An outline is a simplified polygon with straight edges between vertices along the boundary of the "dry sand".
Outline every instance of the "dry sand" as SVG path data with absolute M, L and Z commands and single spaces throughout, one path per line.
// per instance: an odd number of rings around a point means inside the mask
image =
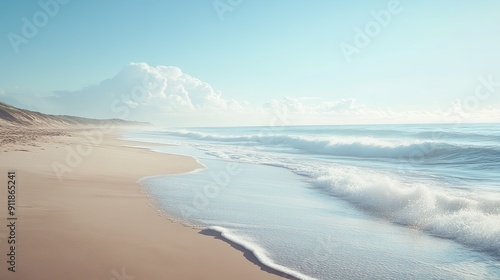
M 170 221 L 154 209 L 136 181 L 145 176 L 183 172 L 198 168 L 199 164 L 192 158 L 151 152 L 143 149 L 124 147 L 137 144 L 115 139 L 112 135 L 104 138 L 102 142 L 92 146 L 92 150 L 72 167 L 68 166 L 72 171 L 65 173 L 62 180 L 58 180 L 52 166 L 55 161 L 65 165 L 69 150 L 86 141 L 81 133 L 49 131 L 44 137 L 38 137 L 36 131 L 17 133 L 25 136 L 24 140 L 19 141 L 19 136 L 11 137 L 12 133 L 3 129 L 0 133 L 2 145 L 0 152 L 0 249 L 0 279 L 39 280 L 50 279 L 99 280 L 211 279 L 283 279 L 278 276 L 265 272 L 258 266 L 247 260 L 240 251 L 234 249 L 228 244 L 209 236 L 199 234 L 197 230 Z M 16 217 L 16 272 L 8 272 L 7 253 L 7 173 L 10 169 L 16 171 Z M 6 138 L 18 139 L 16 143 Z

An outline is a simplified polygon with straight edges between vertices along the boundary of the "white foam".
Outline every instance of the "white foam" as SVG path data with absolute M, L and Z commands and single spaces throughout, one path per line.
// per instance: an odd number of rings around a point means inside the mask
M 386 173 L 372 169 L 325 163 L 314 161 L 295 161 L 285 157 L 280 157 L 256 151 L 224 146 L 219 149 L 210 148 L 212 154 L 224 159 L 234 160 L 258 164 L 264 164 L 286 168 L 300 175 L 308 176 L 314 185 L 330 194 L 340 198 L 371 214 L 401 225 L 412 227 L 438 237 L 447 238 L 481 251 L 486 251 L 500 257 L 500 197 L 497 191 L 488 191 L 476 192 L 469 190 L 460 190 L 449 185 L 437 185 L 437 182 L 413 182 L 408 178 L 404 179 L 395 173 Z
M 319 177 L 313 184 L 334 195 L 354 204 L 358 207 L 377 216 L 382 217 L 396 223 L 422 230 L 439 237 L 448 238 L 482 251 L 486 251 L 500 257 L 500 199 L 497 193 L 483 194 L 455 190 L 451 191 L 435 186 L 418 183 L 406 182 L 383 173 L 355 168 L 337 168 L 329 169 L 327 174 Z
M 500 155 L 500 151 L 494 147 L 477 145 L 472 144 L 464 145 L 456 143 L 445 143 L 432 140 L 420 140 L 390 139 L 370 137 L 323 136 L 306 136 L 279 134 L 264 134 L 230 135 L 213 134 L 184 130 L 167 131 L 167 135 L 187 138 L 197 140 L 222 142 L 225 143 L 235 143 L 244 146 L 253 146 L 256 144 L 263 144 L 260 146 L 274 147 L 278 146 L 292 148 L 300 152 L 325 155 L 371 158 L 393 158 L 397 159 L 406 158 L 437 156 L 447 158 L 460 158 L 465 155 L 483 156 L 493 158 Z
M 238 136 L 211 134 L 186 131 L 169 131 L 168 134 L 190 137 L 194 139 L 209 140 L 208 144 L 202 142 L 194 145 L 222 159 L 259 164 L 264 164 L 287 168 L 300 175 L 307 175 L 314 185 L 328 193 L 344 200 L 371 214 L 401 225 L 412 227 L 439 237 L 451 239 L 480 251 L 484 251 L 500 257 L 500 196 L 498 192 L 483 189 L 481 193 L 468 190 L 460 190 L 437 180 L 412 182 L 410 176 L 403 178 L 396 172 L 389 173 L 377 170 L 310 160 L 299 160 L 288 155 L 258 151 L 261 146 L 287 145 L 294 148 L 321 154 L 332 150 L 340 153 L 379 157 L 398 157 L 433 144 L 434 152 L 440 149 L 444 152 L 457 148 L 456 155 L 465 152 L 467 148 L 433 142 L 403 141 L 394 141 L 366 138 L 343 138 L 309 137 L 282 135 L 248 135 Z M 466 158 L 479 162 L 486 162 L 478 150 L 473 150 Z M 498 156 L 485 149 L 484 154 L 489 154 L 489 161 L 498 162 Z M 222 146 L 210 141 L 225 142 Z M 246 145 L 250 142 L 266 145 Z M 236 142 L 237 145 L 225 145 L 229 142 Z M 453 163 L 461 163 L 459 159 L 453 159 Z M 226 230 L 223 234 L 232 235 Z M 499 151 L 495 147 L 490 151 Z M 258 249 L 256 254 L 263 254 Z M 263 255 L 263 262 L 268 261 Z
M 252 242 L 247 239 L 237 235 L 232 231 L 226 228 L 218 226 L 212 226 L 207 228 L 220 233 L 222 237 L 230 241 L 238 244 L 243 247 L 247 250 L 251 252 L 260 263 L 265 266 L 275 270 L 300 279 L 307 280 L 313 280 L 316 279 L 306 275 L 284 266 L 275 263 L 272 259 L 267 256 L 266 250 L 261 247 L 254 242 Z

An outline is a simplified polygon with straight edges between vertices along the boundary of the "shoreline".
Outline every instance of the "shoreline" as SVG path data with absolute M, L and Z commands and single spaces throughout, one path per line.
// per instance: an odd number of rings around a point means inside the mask
M 241 252 L 246 259 L 253 264 L 259 266 L 262 271 L 281 277 L 281 279 L 299 280 L 302 279 L 292 274 L 299 273 L 301 272 L 288 272 L 272 267 L 278 264 L 273 263 L 268 264 L 260 260 L 256 254 L 252 250 L 245 247 L 244 245 L 223 236 L 223 233 L 205 226 L 193 223 L 189 221 L 174 217 L 173 215 L 162 209 L 156 197 L 148 192 L 146 184 L 140 182 L 149 178 L 154 178 L 168 176 L 174 176 L 182 174 L 186 174 L 200 171 L 208 168 L 195 157 L 184 155 L 179 155 L 192 158 L 204 167 L 187 172 L 164 175 L 158 175 L 143 177 L 137 183 L 142 186 L 141 191 L 145 193 L 150 203 L 149 205 L 158 213 L 166 219 L 170 221 L 192 229 L 197 230 L 200 235 L 208 236 L 225 243 L 229 245 L 236 250 Z M 149 148 L 144 146 L 136 146 L 133 148 L 146 149 L 152 152 L 167 154 L 169 153 L 157 152 L 153 151 Z
M 300 279 L 290 274 L 277 269 L 271 267 L 265 264 L 250 250 L 246 248 L 242 245 L 230 239 L 223 236 L 222 232 L 208 228 L 205 228 L 199 232 L 200 234 L 213 237 L 215 239 L 219 240 L 228 244 L 232 246 L 236 250 L 242 252 L 246 259 L 256 265 L 260 266 L 262 270 L 263 270 L 271 274 L 274 274 L 281 277 L 285 279 L 294 280 L 300 280 Z
M 0 171 L 6 174 L 7 170 L 16 170 L 19 181 L 18 191 L 19 219 L 17 252 L 18 256 L 16 273 L 8 272 L 5 265 L 6 236 L 0 230 L 0 279 L 112 279 L 118 276 L 128 276 L 140 279 L 284 279 L 264 271 L 258 266 L 249 262 L 241 252 L 234 249 L 228 244 L 201 234 L 197 230 L 169 220 L 159 214 L 138 182 L 143 177 L 188 172 L 198 167 L 194 159 L 189 157 L 165 154 L 124 146 L 133 142 L 118 139 L 116 133 L 105 136 L 102 142 L 94 146 L 90 153 L 70 172 L 65 173 L 62 181 L 58 180 L 52 169 L 53 162 L 64 162 L 69 148 L 85 141 L 80 133 L 71 132 L 71 136 L 64 136 L 37 141 L 34 147 L 18 147 L 14 144 L 9 151 L 0 153 Z M 3 194 L 0 201 L 0 209 L 7 208 Z M 0 220 L 6 220 L 6 211 L 0 211 Z M 6 186 L 2 186 L 2 193 L 6 191 Z
M 241 252 L 248 261 L 258 266 L 264 271 L 276 275 L 285 279 L 299 280 L 300 279 L 316 279 L 296 270 L 279 264 L 266 255 L 258 252 L 261 249 L 259 244 L 249 244 L 238 239 L 227 236 L 224 227 L 204 225 L 176 215 L 169 212 L 161 207 L 160 199 L 147 190 L 148 186 L 146 181 L 149 179 L 168 179 L 167 177 L 171 176 L 175 177 L 187 174 L 206 171 L 210 172 L 212 167 L 207 162 L 203 163 L 204 158 L 199 158 L 200 155 L 192 154 L 188 152 L 173 152 L 170 150 L 155 150 L 154 148 L 161 146 L 173 147 L 178 145 L 165 145 L 153 142 L 143 142 L 142 146 L 134 146 L 134 148 L 145 149 L 156 153 L 167 154 L 173 154 L 192 158 L 202 167 L 191 171 L 178 174 L 159 175 L 143 177 L 139 181 L 152 201 L 152 207 L 171 221 L 198 230 L 200 234 L 214 238 L 228 244 L 236 250 Z M 122 137 L 121 139 L 129 141 L 139 141 L 132 138 Z
M 161 208 L 156 197 L 148 192 L 146 183 L 140 183 L 150 178 L 155 178 L 167 176 L 173 176 L 198 172 L 209 168 L 196 157 L 182 154 L 177 154 L 175 155 L 192 158 L 201 167 L 186 172 L 169 174 L 148 176 L 140 178 L 137 182 L 141 187 L 141 191 L 147 196 L 149 203 L 148 205 L 154 209 L 157 213 L 170 221 L 192 229 L 197 230 L 200 235 L 208 236 L 225 243 L 229 245 L 236 250 L 241 252 L 248 261 L 260 267 L 262 271 L 281 277 L 282 279 L 297 280 L 301 279 L 290 273 L 274 268 L 270 265 L 263 262 L 256 256 L 254 252 L 243 245 L 237 242 L 223 236 L 222 232 L 217 231 L 210 228 L 187 221 L 173 216 L 169 213 Z M 170 155 L 169 153 L 154 151 L 151 147 L 163 146 L 163 144 L 135 141 L 137 140 L 129 140 L 121 138 L 119 139 L 129 142 L 135 142 L 139 144 L 141 143 L 145 146 L 125 146 L 130 148 L 143 149 L 155 153 Z

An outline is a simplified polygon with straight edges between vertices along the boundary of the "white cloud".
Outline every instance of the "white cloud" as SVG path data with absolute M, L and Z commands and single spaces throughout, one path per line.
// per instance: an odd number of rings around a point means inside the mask
M 362 110 L 363 106 L 357 104 L 356 99 L 352 98 L 341 99 L 340 101 L 335 103 L 331 103 L 327 102 L 322 104 L 318 109 L 320 111 L 326 113 L 345 113 L 349 112 L 353 113 Z
M 100 84 L 104 89 L 115 91 L 121 89 L 121 97 L 124 101 L 136 103 L 136 107 L 153 106 L 159 107 L 165 112 L 200 112 L 204 111 L 209 112 L 213 110 L 230 111 L 240 111 L 242 108 L 242 104 L 234 100 L 227 100 L 222 97 L 221 93 L 214 90 L 209 84 L 182 72 L 180 68 L 169 66 L 162 66 L 154 67 L 150 66 L 145 63 L 132 63 L 126 67 L 115 77 Z
M 273 99 L 262 107 L 251 106 L 248 102 L 226 98 L 208 83 L 185 73 L 181 69 L 171 66 L 161 66 L 153 67 L 145 63 L 131 63 L 125 67 L 115 76 L 96 85 L 74 91 L 55 92 L 47 94 L 30 94 L 5 91 L 0 90 L 0 99 L 12 105 L 53 114 L 62 114 L 98 118 L 123 118 L 176 126 L 229 125 L 271 125 L 368 123 L 457 122 L 500 121 L 500 107 L 491 107 L 465 108 L 460 101 L 453 101 L 449 108 L 432 111 L 417 110 L 400 112 L 387 108 L 377 108 L 358 103 L 355 98 L 346 98 L 336 101 L 325 101 L 320 98 L 308 97 Z
M 246 102 L 223 98 L 221 93 L 213 89 L 211 85 L 199 79 L 182 72 L 179 68 L 171 66 L 163 66 L 153 67 L 145 63 L 131 63 L 122 69 L 117 75 L 98 84 L 80 90 L 55 92 L 41 96 L 21 94 L 12 92 L 9 102 L 14 105 L 54 114 L 75 115 L 94 118 L 120 118 L 133 119 L 173 125 L 182 125 L 187 122 L 196 123 L 197 119 L 206 124 L 210 118 L 217 120 L 227 120 L 229 115 L 247 114 L 255 111 Z
M 458 123 L 485 122 L 500 122 L 500 106 L 490 106 L 474 108 L 466 108 L 457 100 L 451 102 L 449 108 L 430 111 L 422 110 L 400 111 L 395 111 L 390 108 L 378 108 L 360 104 L 353 98 L 346 98 L 336 102 L 319 102 L 315 104 L 308 104 L 302 103 L 303 98 L 295 98 L 288 97 L 278 100 L 273 100 L 264 107 L 280 118 L 286 124 L 351 124 L 374 123 Z

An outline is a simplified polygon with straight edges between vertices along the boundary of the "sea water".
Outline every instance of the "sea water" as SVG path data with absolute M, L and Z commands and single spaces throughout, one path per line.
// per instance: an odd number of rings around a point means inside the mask
M 218 232 L 226 239 L 244 247 L 263 265 L 299 279 L 500 279 L 500 124 L 449 125 L 388 125 L 202 128 L 168 129 L 129 132 L 124 137 L 128 139 L 178 145 L 150 147 L 155 151 L 193 156 L 206 167 L 192 173 L 145 178 L 141 181 L 163 210 L 176 219 Z

